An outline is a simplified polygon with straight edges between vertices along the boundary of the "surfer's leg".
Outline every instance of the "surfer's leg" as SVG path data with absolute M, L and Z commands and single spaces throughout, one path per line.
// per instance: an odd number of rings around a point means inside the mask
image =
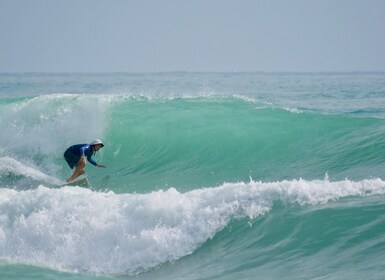
M 70 182 L 75 180 L 76 178 L 85 173 L 84 169 L 82 169 L 82 168 L 78 166 L 79 167 L 76 167 L 73 173 L 67 180 L 67 182 Z
M 85 165 L 85 161 L 80 160 L 78 164 L 77 164 L 73 173 L 67 180 L 67 182 L 70 182 L 75 180 L 76 178 L 85 173 L 85 170 L 84 170 L 86 163 Z

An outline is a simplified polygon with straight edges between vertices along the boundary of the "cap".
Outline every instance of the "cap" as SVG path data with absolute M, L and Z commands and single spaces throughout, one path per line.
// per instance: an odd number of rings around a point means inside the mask
M 92 145 L 98 145 L 98 144 L 102 145 L 103 148 L 104 146 L 103 142 L 99 139 L 95 139 L 92 143 L 89 144 Z

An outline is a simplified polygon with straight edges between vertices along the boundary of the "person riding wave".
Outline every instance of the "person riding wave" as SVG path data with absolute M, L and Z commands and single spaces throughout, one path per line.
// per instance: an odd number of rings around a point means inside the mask
M 95 139 L 92 143 L 88 144 L 77 144 L 70 147 L 64 152 L 64 158 L 67 162 L 70 168 L 72 169 L 75 167 L 73 174 L 65 181 L 71 182 L 81 175 L 85 173 L 86 159 L 95 166 L 105 168 L 107 167 L 105 165 L 96 163 L 91 157 L 104 146 L 103 142 L 99 139 Z

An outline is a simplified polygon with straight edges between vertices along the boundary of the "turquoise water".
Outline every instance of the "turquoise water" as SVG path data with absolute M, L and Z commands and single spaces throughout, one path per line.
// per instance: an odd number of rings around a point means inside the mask
M 270 279 L 382 279 L 385 269 L 381 254 L 385 248 L 384 221 L 385 168 L 385 73 L 274 74 L 264 73 L 171 73 L 137 74 L 112 73 L 108 74 L 0 74 L 0 279 L 9 279 Z M 78 187 L 56 187 L 71 173 L 62 156 L 65 149 L 72 144 L 89 142 L 99 137 L 107 144 L 94 158 L 109 167 L 104 170 L 87 165 L 87 172 L 91 185 L 89 189 Z

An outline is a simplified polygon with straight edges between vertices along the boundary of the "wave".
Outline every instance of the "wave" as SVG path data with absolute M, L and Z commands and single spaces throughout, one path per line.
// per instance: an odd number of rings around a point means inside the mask
M 265 180 L 279 180 L 303 177 L 309 179 L 322 178 L 326 172 L 334 179 L 340 180 L 345 178 L 362 179 L 372 176 L 377 177 L 383 175 L 382 166 L 383 151 L 385 147 L 382 140 L 385 135 L 383 120 L 368 118 L 354 118 L 343 115 L 327 115 L 308 112 L 299 112 L 235 98 L 205 98 L 163 100 L 159 101 L 135 100 L 120 103 L 112 115 L 112 120 L 107 132 L 113 153 L 113 158 L 107 160 L 125 163 L 117 175 L 125 174 L 124 180 L 129 177 L 142 186 L 151 185 L 181 186 L 187 180 L 190 189 L 201 186 L 207 186 L 219 184 L 225 181 L 245 181 L 249 177 Z M 150 180 L 140 183 L 143 176 Z
M 383 140 L 385 136 L 384 120 L 346 115 L 329 115 L 278 107 L 239 96 L 229 97 L 214 96 L 171 98 L 152 98 L 124 95 L 53 94 L 30 98 L 14 99 L 0 104 L 0 129 L 4 133 L 0 141 L 0 156 L 9 157 L 28 166 L 34 166 L 42 172 L 58 178 L 68 177 L 69 170 L 62 159 L 62 154 L 68 146 L 78 143 L 86 143 L 95 138 L 102 138 L 107 145 L 97 156 L 97 160 L 109 164 L 108 174 L 89 168 L 88 172 L 93 177 L 95 186 L 108 187 L 117 192 L 145 192 L 172 186 L 183 186 L 184 190 L 190 190 L 197 187 L 217 185 L 226 182 L 246 181 L 250 176 L 265 181 L 301 178 L 312 179 L 322 178 L 326 172 L 334 180 L 341 180 L 347 177 L 356 180 L 384 176 L 382 165 L 385 147 Z
M 329 279 L 365 278 L 382 279 L 385 268 L 381 258 L 385 242 L 379 234 L 384 227 L 384 181 L 385 121 L 383 103 L 383 74 L 332 75 L 312 74 L 234 74 L 170 73 L 142 75 L 118 74 L 20 74 L 0 75 L 0 250 L 0 265 L 11 271 L 11 275 L 20 275 L 20 263 L 55 269 L 50 273 L 37 267 L 40 274 L 62 277 L 61 271 L 89 273 L 92 279 L 95 274 L 140 279 L 168 279 L 173 278 L 200 279 L 254 279 L 256 275 L 272 279 L 324 278 Z M 100 137 L 107 145 L 95 155 L 95 160 L 108 166 L 106 170 L 87 166 L 91 189 L 76 187 L 54 188 L 55 183 L 68 177 L 71 171 L 62 157 L 64 150 L 72 144 L 88 142 Z
M 323 204 L 352 196 L 369 196 L 385 194 L 385 182 L 379 179 L 356 181 L 347 180 L 335 182 L 325 180 L 297 180 L 265 183 L 252 181 L 248 183 L 227 183 L 218 187 L 204 188 L 182 193 L 174 189 L 156 191 L 146 194 L 116 194 L 112 192 L 97 192 L 78 187 L 66 187 L 58 189 L 52 189 L 41 186 L 33 190 L 18 191 L 4 188 L 0 190 L 0 258 L 9 262 L 25 263 L 67 271 L 115 275 L 140 273 L 168 262 L 172 262 L 191 254 L 235 220 L 242 220 L 251 222 L 262 215 L 267 215 L 278 203 L 287 207 Z

